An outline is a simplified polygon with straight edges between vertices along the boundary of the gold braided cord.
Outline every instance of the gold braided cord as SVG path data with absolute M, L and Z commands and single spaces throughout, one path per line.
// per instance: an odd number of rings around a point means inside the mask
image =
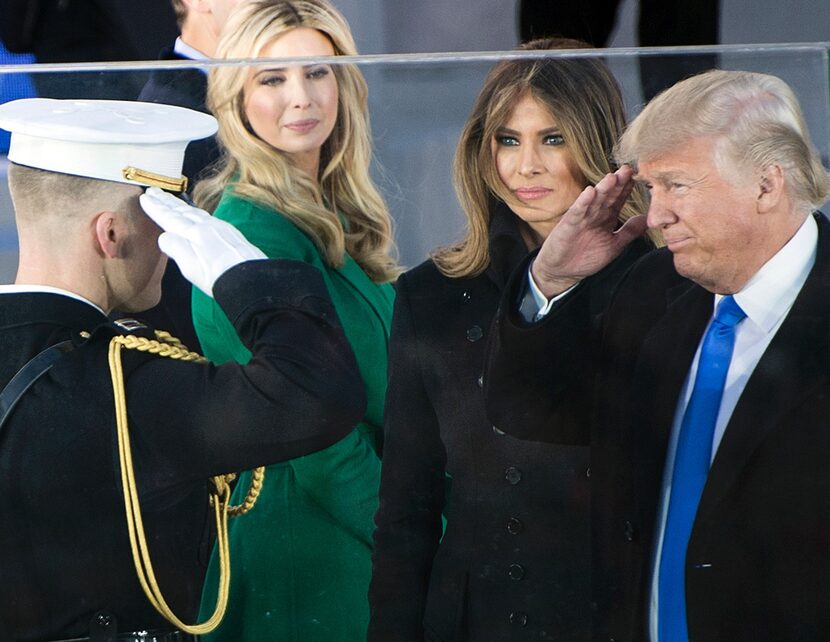
M 257 501 L 262 489 L 265 475 L 265 467 L 258 467 L 252 471 L 251 479 L 246 496 L 241 504 L 228 506 L 228 515 L 232 517 L 238 517 L 247 513 L 253 508 Z
M 149 352 L 161 356 L 184 361 L 194 361 L 202 364 L 207 361 L 202 355 L 188 350 L 184 344 L 176 337 L 165 331 L 155 330 L 157 341 L 133 335 L 124 335 L 117 338 L 119 343 L 130 349 Z M 237 517 L 245 514 L 253 508 L 261 492 L 265 475 L 265 467 L 258 467 L 252 471 L 252 475 L 248 490 L 241 504 L 237 505 L 228 505 L 228 516 Z M 236 476 L 233 472 L 223 476 L 225 483 L 229 484 Z
M 204 358 L 196 353 L 188 351 L 181 343 L 166 333 L 157 332 L 158 341 L 130 335 L 112 337 L 109 348 L 109 360 L 114 396 L 120 466 L 127 525 L 133 559 L 139 581 L 149 601 L 159 613 L 180 630 L 193 635 L 201 635 L 209 633 L 216 629 L 224 616 L 228 601 L 230 581 L 230 558 L 228 540 L 228 514 L 232 509 L 237 514 L 243 514 L 253 508 L 260 491 L 265 468 L 257 468 L 252 476 L 251 487 L 243 504 L 236 507 L 229 507 L 230 489 L 229 482 L 234 475 L 223 475 L 212 478 L 215 488 L 210 497 L 216 522 L 217 538 L 216 542 L 219 559 L 219 584 L 214 612 L 204 623 L 190 625 L 183 622 L 174 614 L 164 599 L 155 576 L 147 543 L 135 477 L 128 429 L 127 410 L 121 355 L 122 348 L 141 350 L 179 360 L 205 362 Z

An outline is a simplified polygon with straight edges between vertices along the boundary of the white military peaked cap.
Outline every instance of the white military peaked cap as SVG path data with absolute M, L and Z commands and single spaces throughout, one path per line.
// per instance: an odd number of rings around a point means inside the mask
M 216 119 L 207 114 L 176 106 L 152 103 L 106 100 L 63 100 L 40 98 L 14 100 L 0 106 L 0 127 L 12 133 L 8 157 L 14 163 L 44 170 L 123 183 L 160 187 L 172 191 L 185 191 L 188 180 L 181 174 L 185 149 L 190 141 L 213 135 L 217 129 Z

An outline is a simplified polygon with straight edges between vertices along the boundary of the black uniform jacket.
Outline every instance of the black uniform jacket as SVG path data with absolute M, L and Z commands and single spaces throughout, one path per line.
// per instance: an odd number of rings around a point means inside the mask
M 594 403 L 595 414 L 591 432 L 595 589 L 598 605 L 596 639 L 635 640 L 645 639 L 656 515 L 667 446 L 678 396 L 713 308 L 713 295 L 675 272 L 671 253 L 660 249 L 638 262 L 619 286 L 598 332 L 589 321 L 586 303 L 593 286 L 589 278 L 568 295 L 542 323 L 524 328 L 508 306 L 497 320 L 488 357 L 486 396 L 489 416 L 520 437 L 587 444 L 589 437 L 584 423 L 572 424 L 561 420 Z M 686 558 L 687 616 L 691 640 L 830 640 L 830 555 L 827 548 L 830 529 L 830 342 L 830 224 L 818 214 L 819 236 L 816 263 L 789 313 L 752 374 L 726 428 L 703 491 Z
M 210 543 L 207 478 L 218 473 L 241 470 L 306 454 L 327 447 L 347 434 L 363 414 L 364 398 L 357 366 L 317 270 L 294 261 L 255 261 L 231 269 L 217 281 L 213 292 L 253 354 L 250 364 L 217 366 L 169 359 L 134 350 L 123 350 L 125 385 L 135 470 L 149 545 L 161 590 L 176 614 L 185 621 L 195 620 Z M 0 639 L 20 641 L 50 640 L 88 636 L 90 617 L 101 609 L 114 615 L 122 632 L 169 626 L 148 602 L 136 578 L 128 539 L 119 470 L 112 387 L 107 356 L 110 337 L 120 332 L 96 307 L 68 296 L 47 293 L 0 293 L 0 387 L 32 357 L 54 343 L 70 338 L 77 346 L 26 392 L 2 429 L 0 441 Z
M 390 380 L 387 401 L 382 477 L 370 593 L 371 617 L 369 639 L 378 641 L 413 640 L 580 640 L 589 637 L 589 491 L 587 447 L 524 443 L 495 428 L 485 417 L 481 385 L 486 336 L 509 274 L 528 252 L 517 230 L 516 217 L 503 206 L 496 211 L 491 225 L 491 264 L 483 274 L 470 278 L 447 278 L 429 261 L 402 276 L 398 283 L 390 351 Z M 619 275 L 627 257 L 608 271 Z M 447 517 L 446 533 L 442 536 L 442 513 Z

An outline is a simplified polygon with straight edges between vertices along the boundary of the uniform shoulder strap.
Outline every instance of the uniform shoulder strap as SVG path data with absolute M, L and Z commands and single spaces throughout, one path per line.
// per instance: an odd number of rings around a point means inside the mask
M 74 345 L 71 340 L 65 340 L 42 351 L 25 364 L 14 376 L 0 392 L 0 432 L 5 421 L 24 393 L 64 355 L 74 349 Z

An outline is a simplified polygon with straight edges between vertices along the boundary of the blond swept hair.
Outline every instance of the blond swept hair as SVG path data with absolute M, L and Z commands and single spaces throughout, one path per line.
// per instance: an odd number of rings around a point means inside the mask
M 826 201 L 830 192 L 830 180 L 817 152 L 811 143 L 799 103 L 791 88 L 780 78 L 766 74 L 742 71 L 711 70 L 686 79 L 672 86 L 654 98 L 633 121 L 616 148 L 616 158 L 635 167 L 640 160 L 652 159 L 695 138 L 710 137 L 715 139 L 715 162 L 722 173 L 740 174 L 778 164 L 784 169 L 785 183 L 798 211 L 806 214 Z
M 528 93 L 548 109 L 555 119 L 566 145 L 582 175 L 584 186 L 598 182 L 604 175 L 617 169 L 612 160 L 613 148 L 625 125 L 624 104 L 618 84 L 605 64 L 596 58 L 545 57 L 502 61 L 493 67 L 486 78 L 459 139 L 453 166 L 454 186 L 467 220 L 466 236 L 454 245 L 437 250 L 432 257 L 439 270 L 447 276 L 455 278 L 474 276 L 484 271 L 489 264 L 489 228 L 492 214 L 499 201 L 511 206 L 516 200 L 499 177 L 490 143 L 507 120 L 514 106 Z M 546 38 L 528 42 L 520 49 L 533 50 L 588 48 L 587 44 L 574 39 Z M 644 193 L 637 187 L 621 212 L 620 222 L 646 211 Z
M 332 133 L 322 147 L 319 175 L 311 178 L 294 166 L 288 155 L 259 138 L 247 123 L 244 107 L 244 90 L 247 74 L 234 67 L 217 67 L 210 71 L 207 105 L 219 122 L 218 139 L 224 152 L 214 173 L 197 185 L 193 195 L 198 205 L 210 211 L 215 209 L 226 186 L 233 182 L 234 194 L 279 211 L 313 240 L 327 264 L 333 267 L 343 266 L 346 251 L 375 282 L 389 282 L 401 272 L 393 257 L 392 224 L 388 209 L 370 177 L 371 146 L 366 82 L 356 65 L 334 64 L 332 68 L 338 84 L 339 97 L 337 119 Z M 235 10 L 225 28 L 217 50 L 217 58 L 255 58 L 274 39 L 294 28 L 303 27 L 317 30 L 331 41 L 336 55 L 355 55 L 356 49 L 349 27 L 342 15 L 327 0 L 248 0 Z

